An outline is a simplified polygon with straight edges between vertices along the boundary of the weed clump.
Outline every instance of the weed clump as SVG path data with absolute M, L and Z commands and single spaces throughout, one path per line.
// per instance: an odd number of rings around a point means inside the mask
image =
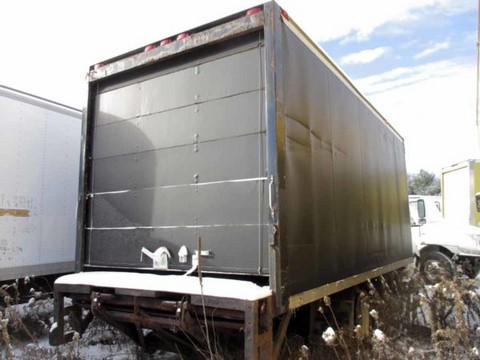
M 287 341 L 284 353 L 290 359 L 380 359 L 384 360 L 405 359 L 480 359 L 480 298 L 477 290 L 479 282 L 470 279 L 458 272 L 453 278 L 441 277 L 436 284 L 430 285 L 418 271 L 412 267 L 371 280 L 356 289 L 356 311 L 353 318 L 344 322 L 335 297 L 322 299 L 318 311 L 320 324 L 309 340 L 299 341 L 299 337 L 290 337 Z M 309 357 L 302 355 L 301 346 L 309 346 Z M 363 307 L 369 310 L 362 312 L 357 310 Z

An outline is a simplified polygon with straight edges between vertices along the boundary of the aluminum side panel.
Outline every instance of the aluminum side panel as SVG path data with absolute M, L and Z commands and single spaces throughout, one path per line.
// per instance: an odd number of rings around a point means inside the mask
M 291 295 L 311 289 L 411 257 L 410 234 L 404 232 L 404 225 L 409 223 L 406 193 L 402 191 L 404 185 L 404 165 L 403 143 L 385 125 L 316 54 L 311 51 L 291 30 L 284 26 L 282 30 L 283 54 L 285 137 L 285 188 L 280 202 L 287 202 L 280 219 L 281 242 L 285 242 L 288 259 L 288 278 L 286 292 Z
M 76 226 L 76 213 L 79 169 L 81 113 L 68 108 L 64 111 L 56 111 L 61 106 L 57 104 L 50 105 L 44 100 L 38 104 L 29 97 L 24 101 L 25 94 L 19 93 L 14 97 L 0 96 L 0 125 L 2 129 L 2 141 L 0 145 L 0 155 L 2 159 L 0 163 L 0 281 L 35 274 L 31 272 L 26 273 L 27 269 L 38 271 L 37 275 L 50 274 L 61 268 L 65 272 L 74 270 Z

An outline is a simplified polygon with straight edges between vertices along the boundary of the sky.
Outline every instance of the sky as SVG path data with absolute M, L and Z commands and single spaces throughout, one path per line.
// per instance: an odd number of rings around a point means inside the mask
M 467 159 L 480 157 L 477 132 L 475 125 L 477 70 L 477 2 L 473 0 L 404 0 L 400 1 L 372 0 L 344 0 L 326 1 L 278 0 L 279 4 L 288 12 L 290 16 L 344 71 L 357 87 L 405 138 L 407 172 L 415 173 L 422 169 L 439 174 L 442 168 Z M 168 1 L 138 0 L 134 1 L 114 0 L 17 0 L 1 2 L 0 41 L 0 84 L 78 108 L 85 106 L 87 95 L 86 73 L 91 65 L 216 19 L 257 5 L 262 1 L 242 0 L 186 0 Z

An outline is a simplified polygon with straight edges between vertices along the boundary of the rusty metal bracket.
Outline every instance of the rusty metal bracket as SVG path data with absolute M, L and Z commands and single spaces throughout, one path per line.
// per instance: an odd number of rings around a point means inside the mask
M 279 357 L 282 346 L 285 339 L 286 334 L 290 320 L 292 316 L 292 311 L 288 311 L 285 315 L 281 322 L 276 334 L 274 344 L 274 359 L 278 359 Z
M 69 341 L 66 339 L 71 337 L 70 336 L 66 336 L 64 332 L 64 314 L 65 316 L 64 307 L 64 297 L 63 293 L 59 292 L 54 292 L 54 321 L 55 321 L 50 330 L 49 337 L 49 344 L 52 346 L 57 346 Z M 73 339 L 73 334 L 71 336 Z
M 274 359 L 273 336 L 273 297 L 271 296 L 265 299 L 258 300 L 247 302 L 245 308 L 244 339 L 245 359 L 249 359 L 256 360 L 265 359 L 267 360 Z

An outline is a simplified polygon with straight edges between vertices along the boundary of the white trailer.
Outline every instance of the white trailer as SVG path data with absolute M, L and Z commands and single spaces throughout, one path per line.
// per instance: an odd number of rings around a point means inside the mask
M 36 276 L 65 273 L 74 271 L 75 260 L 76 214 L 78 191 L 81 133 L 81 111 L 9 88 L 0 86 L 0 231 L 0 282 L 32 275 Z
M 442 169 L 442 199 L 443 205 L 442 209 L 443 215 L 446 221 L 467 225 L 480 226 L 480 160 L 476 159 L 471 159 L 447 167 Z

